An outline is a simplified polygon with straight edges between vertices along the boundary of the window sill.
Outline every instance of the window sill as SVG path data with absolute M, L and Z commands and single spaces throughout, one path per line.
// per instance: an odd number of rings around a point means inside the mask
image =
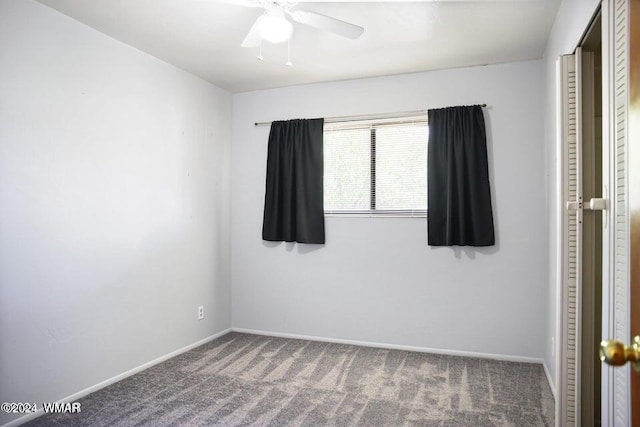
M 378 211 L 354 210 L 352 211 L 325 211 L 325 217 L 330 218 L 427 218 L 427 211 L 407 211 L 395 210 Z

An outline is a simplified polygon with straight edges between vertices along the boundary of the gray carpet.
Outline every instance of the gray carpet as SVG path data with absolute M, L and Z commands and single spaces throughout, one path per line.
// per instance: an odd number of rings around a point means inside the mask
M 82 413 L 47 415 L 32 421 L 29 426 L 167 426 L 171 425 L 204 426 L 415 426 L 550 426 L 554 424 L 553 399 L 541 365 L 448 356 L 260 336 L 236 333 L 231 333 L 80 399 Z

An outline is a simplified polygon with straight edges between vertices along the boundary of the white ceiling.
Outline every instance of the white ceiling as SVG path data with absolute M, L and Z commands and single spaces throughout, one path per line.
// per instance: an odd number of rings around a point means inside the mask
M 232 1 L 200 0 L 38 0 L 110 36 L 196 75 L 232 92 L 236 92 L 300 84 L 506 62 L 541 58 L 560 0 L 502 0 L 398 2 L 305 2 L 296 6 L 360 25 L 366 29 L 357 41 L 296 24 L 291 41 L 292 68 L 285 66 L 288 45 L 263 43 L 263 61 L 256 60 L 257 48 L 241 48 L 240 44 L 262 9 L 245 7 Z

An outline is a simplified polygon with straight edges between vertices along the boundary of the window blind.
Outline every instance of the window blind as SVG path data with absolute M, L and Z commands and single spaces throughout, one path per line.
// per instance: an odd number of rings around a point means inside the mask
M 422 116 L 325 124 L 324 133 L 324 204 L 326 213 L 351 214 L 410 215 L 425 216 L 427 207 L 427 152 L 428 130 L 426 115 Z

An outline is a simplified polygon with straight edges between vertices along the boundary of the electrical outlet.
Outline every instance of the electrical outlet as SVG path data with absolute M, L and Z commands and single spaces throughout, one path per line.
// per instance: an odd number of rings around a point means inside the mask
M 551 337 L 551 355 L 552 357 L 555 356 L 555 338 L 553 337 Z
M 203 306 L 199 306 L 198 309 L 198 318 L 199 320 L 203 320 L 204 318 L 204 308 Z

